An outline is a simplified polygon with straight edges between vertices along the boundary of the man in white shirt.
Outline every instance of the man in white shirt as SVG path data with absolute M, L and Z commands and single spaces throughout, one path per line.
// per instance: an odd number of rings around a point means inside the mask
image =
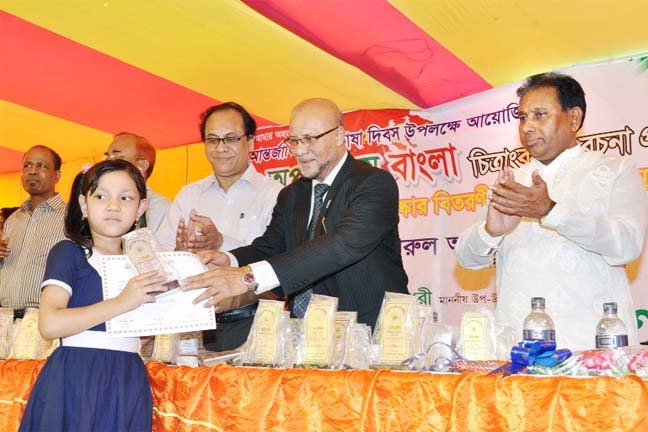
M 648 223 L 648 208 L 645 188 L 637 168 L 631 159 L 605 155 L 599 152 L 589 152 L 578 146 L 577 133 L 583 123 L 586 111 L 585 96 L 579 82 L 563 74 L 547 73 L 530 77 L 517 92 L 520 98 L 519 113 L 519 134 L 522 143 L 532 157 L 531 163 L 514 170 L 505 167 L 491 189 L 492 195 L 485 220 L 479 221 L 461 234 L 455 251 L 461 266 L 474 269 L 490 266 L 496 253 L 497 288 L 498 296 L 496 320 L 513 327 L 521 339 L 523 321 L 530 309 L 531 297 L 545 297 L 548 312 L 555 324 L 557 346 L 574 350 L 594 349 L 596 324 L 603 312 L 603 302 L 613 301 L 618 303 L 620 317 L 626 322 L 630 344 L 638 344 L 635 313 L 624 265 L 636 259 L 642 251 Z
M 278 182 L 257 172 L 248 156 L 254 149 L 254 139 L 256 131 L 256 122 L 242 106 L 232 101 L 208 108 L 202 115 L 200 127 L 201 138 L 205 145 L 205 153 L 214 173 L 203 179 L 183 187 L 175 198 L 157 234 L 161 247 L 169 249 L 197 251 L 207 249 L 228 250 L 249 244 L 264 232 L 270 220 L 277 196 L 283 186 Z M 215 351 L 223 351 L 237 348 L 246 341 L 252 323 L 258 300 L 255 295 L 244 295 L 218 305 L 223 312 L 216 314 L 217 329 L 203 332 L 203 341 L 206 348 Z
M 155 165 L 156 157 L 156 151 L 152 144 L 144 137 L 128 132 L 121 132 L 114 136 L 105 154 L 105 159 L 121 159 L 129 161 L 139 169 L 146 181 L 152 174 Z M 170 200 L 163 196 L 153 191 L 147 183 L 147 195 L 148 207 L 145 214 L 145 218 L 146 226 L 155 233 L 161 224 L 165 214 L 170 205 Z

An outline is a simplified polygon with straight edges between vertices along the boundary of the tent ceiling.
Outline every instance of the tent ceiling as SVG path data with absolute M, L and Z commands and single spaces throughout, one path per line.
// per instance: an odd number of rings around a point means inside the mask
M 229 100 L 240 102 L 256 116 L 260 125 L 287 122 L 291 107 L 304 98 L 323 95 L 334 99 L 344 109 L 365 108 L 420 108 L 434 106 L 523 78 L 530 74 L 584 62 L 605 60 L 648 50 L 643 1 L 631 0 L 610 6 L 610 1 L 596 0 L 567 2 L 548 0 L 541 4 L 511 0 L 465 0 L 429 1 L 407 0 L 243 0 L 149 0 L 145 2 L 124 0 L 69 0 L 62 2 L 0 0 L 0 173 L 19 171 L 21 153 L 34 144 L 45 144 L 57 149 L 65 161 L 102 154 L 113 134 L 126 129 L 147 136 L 160 149 L 198 142 L 198 113 L 211 104 Z

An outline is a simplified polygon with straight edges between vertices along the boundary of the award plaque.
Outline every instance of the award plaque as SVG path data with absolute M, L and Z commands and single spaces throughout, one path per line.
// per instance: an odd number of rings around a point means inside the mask
M 176 344 L 177 334 L 159 334 L 155 335 L 153 352 L 152 351 L 151 360 L 153 360 L 168 363 L 172 362 L 174 351 L 174 345 Z
M 338 299 L 335 297 L 313 294 L 304 317 L 304 352 L 302 357 L 304 365 L 310 365 L 322 368 L 327 368 L 332 362 L 334 350 L 335 332 L 335 314 L 337 310 Z
M 470 360 L 489 360 L 489 355 L 491 342 L 490 341 L 490 318 L 487 313 L 477 312 L 467 312 L 463 314 L 461 326 L 461 338 L 463 345 L 463 357 Z
M 279 301 L 260 299 L 248 340 L 249 344 L 244 357 L 244 364 L 249 365 L 276 366 L 283 362 L 283 351 L 282 328 L 284 324 L 284 302 Z
M 397 367 L 404 360 L 412 355 L 413 344 L 411 340 L 412 338 L 414 318 L 413 313 L 415 297 L 403 294 L 386 292 L 385 296 L 380 314 L 376 342 L 381 348 L 378 364 Z
M 158 255 L 158 246 L 157 241 L 152 232 L 149 228 L 141 228 L 128 233 L 122 236 L 123 242 L 123 252 L 130 260 L 140 274 L 151 271 L 156 271 L 165 277 L 164 285 L 168 288 L 168 291 L 153 291 L 148 294 L 162 296 L 167 295 L 173 289 L 181 287 L 172 269 L 166 267 Z

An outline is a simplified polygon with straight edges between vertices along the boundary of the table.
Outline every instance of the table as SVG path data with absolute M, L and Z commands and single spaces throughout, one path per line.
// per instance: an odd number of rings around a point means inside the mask
M 226 365 L 193 368 L 170 366 L 151 361 L 147 366 L 153 390 L 154 410 L 153 431 L 278 431 L 387 431 L 392 432 L 433 431 L 570 431 L 648 431 L 648 383 L 635 376 L 620 378 L 599 377 L 591 378 L 513 376 L 493 376 L 472 372 L 457 374 L 437 374 L 380 370 L 328 371 L 323 370 L 246 368 Z M 5 431 L 16 431 L 31 388 L 44 362 L 33 360 L 0 360 L 0 423 Z

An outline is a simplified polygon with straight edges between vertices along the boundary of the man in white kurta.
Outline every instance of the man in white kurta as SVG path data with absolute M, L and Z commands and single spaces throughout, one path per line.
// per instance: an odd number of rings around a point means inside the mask
M 585 115 L 584 93 L 581 104 L 562 106 L 558 97 L 561 86 L 573 85 L 576 81 L 563 75 L 544 74 L 530 78 L 518 92 L 520 96 L 520 139 L 533 158 L 530 163 L 514 171 L 504 169 L 493 188 L 486 219 L 471 226 L 460 237 L 456 250 L 459 262 L 466 268 L 482 268 L 491 265 L 496 254 L 497 289 L 498 297 L 496 317 L 499 322 L 514 327 L 521 340 L 523 320 L 530 310 L 530 299 L 535 296 L 545 297 L 548 313 L 555 323 L 557 347 L 579 350 L 594 348 L 596 324 L 602 315 L 604 302 L 617 301 L 620 315 L 627 327 L 630 345 L 638 343 L 635 313 L 624 265 L 636 259 L 642 251 L 648 222 L 648 207 L 645 188 L 637 168 L 631 159 L 605 155 L 599 152 L 587 152 L 577 144 L 576 135 Z

